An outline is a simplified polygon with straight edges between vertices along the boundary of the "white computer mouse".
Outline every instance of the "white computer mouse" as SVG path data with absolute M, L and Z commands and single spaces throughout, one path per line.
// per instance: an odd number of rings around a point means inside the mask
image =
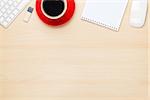
M 140 28 L 144 26 L 146 18 L 148 6 L 148 0 L 133 0 L 132 3 L 131 11 L 130 16 L 130 25 L 133 27 Z

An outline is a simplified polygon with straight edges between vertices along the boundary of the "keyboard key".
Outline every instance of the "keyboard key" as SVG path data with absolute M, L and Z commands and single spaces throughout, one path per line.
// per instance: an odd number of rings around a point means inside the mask
M 9 9 L 12 11 L 15 9 L 14 5 L 13 7 L 12 5 Z
M 1 0 L 0 7 L 3 7 L 4 6 L 4 2 L 2 1 Z
M 4 21 L 4 17 L 0 17 L 0 23 Z
M 6 13 L 2 16 L 6 18 L 7 18 L 8 14 Z
M 14 10 L 13 14 L 16 15 L 18 14 L 16 13 L 20 12 L 18 10 Z
M 19 4 L 15 1 L 13 5 L 16 6 Z
M 12 12 L 9 8 L 7 11 L 8 15 L 9 14 Z
M 9 7 L 9 5 L 5 5 L 5 7 L 3 8 L 8 9 Z
M 11 20 L 11 18 L 9 17 L 5 20 L 8 22 L 12 21 Z
M 2 21 L 2 25 L 5 27 L 9 26 L 8 25 L 8 22 L 4 21 L 3 23 Z
M 4 13 L 0 12 L 0 16 L 4 15 L 2 14 Z
M 12 19 L 16 16 L 12 14 L 8 17 L 10 17 Z
M 11 0 L 9 0 L 8 3 L 10 5 L 12 5 L 13 1 Z
M 1 10 L 2 14 L 3 13 L 7 10 L 3 8 Z

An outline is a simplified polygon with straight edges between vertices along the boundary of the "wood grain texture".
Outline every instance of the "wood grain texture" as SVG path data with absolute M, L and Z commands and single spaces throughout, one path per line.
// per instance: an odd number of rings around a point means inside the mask
M 148 24 L 148 97 L 150 100 L 150 33 L 149 35 L 150 31 L 150 12 L 149 10 L 148 17 L 148 21 L 149 19 Z M 149 3 L 150 5 L 150 2 Z
M 23 22 L 24 13 L 21 14 L 11 26 L 7 29 L 0 27 L 0 100 L 147 100 L 148 78 L 148 45 L 148 20 L 143 28 L 139 29 L 133 28 L 129 26 L 129 13 L 131 5 L 131 2 L 129 2 L 121 27 L 120 32 L 114 32 L 105 28 L 100 27 L 80 20 L 80 17 L 86 0 L 76 0 L 76 10 L 75 14 L 73 18 L 70 22 L 63 26 L 55 28 L 46 25 L 40 21 L 35 12 L 32 17 L 30 22 L 27 24 Z

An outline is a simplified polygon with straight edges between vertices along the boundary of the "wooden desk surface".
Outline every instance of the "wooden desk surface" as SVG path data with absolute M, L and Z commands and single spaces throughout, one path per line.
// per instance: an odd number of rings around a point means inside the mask
M 72 20 L 64 26 L 55 28 L 46 25 L 40 21 L 35 11 L 32 17 L 30 22 L 27 24 L 23 22 L 24 13 L 21 14 L 11 26 L 7 29 L 0 27 L 0 100 L 146 100 L 147 94 L 148 85 L 147 81 L 148 57 L 147 59 L 148 51 L 148 46 L 147 48 L 148 40 L 148 18 L 144 27 L 140 29 L 133 28 L 129 26 L 129 14 L 131 3 L 130 1 L 129 3 L 119 32 L 114 32 L 105 28 L 79 20 L 84 6 L 85 0 L 76 0 L 76 11 L 74 16 Z

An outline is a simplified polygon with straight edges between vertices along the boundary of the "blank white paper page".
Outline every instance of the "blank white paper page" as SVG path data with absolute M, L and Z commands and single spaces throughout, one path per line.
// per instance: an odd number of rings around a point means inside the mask
M 129 0 L 87 0 L 85 6 L 81 19 L 90 22 L 100 25 L 104 27 L 106 27 L 113 30 L 118 31 L 120 27 L 121 22 L 126 8 L 128 1 Z

